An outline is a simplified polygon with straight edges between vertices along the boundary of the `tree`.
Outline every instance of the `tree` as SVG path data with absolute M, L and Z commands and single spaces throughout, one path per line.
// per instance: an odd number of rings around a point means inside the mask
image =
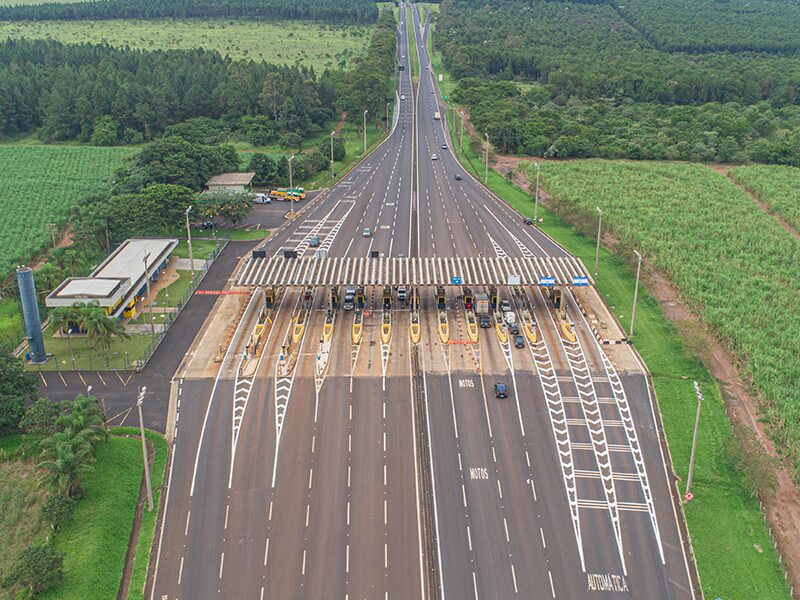
M 98 146 L 112 146 L 119 143 L 119 124 L 110 116 L 106 115 L 101 117 L 95 121 L 94 127 L 90 139 L 90 144 Z
M 59 584 L 63 578 L 63 553 L 49 546 L 32 546 L 22 551 L 12 571 L 3 579 L 2 586 L 7 589 L 19 586 L 29 590 L 31 596 L 35 596 L 44 591 Z
M 159 214 L 166 228 L 171 229 L 182 228 L 184 224 L 184 216 L 186 209 L 196 200 L 196 195 L 192 190 L 185 186 L 170 184 L 155 184 L 142 189 L 141 195 L 146 204 Z
M 341 161 L 345 159 L 346 155 L 346 148 L 343 140 L 338 137 L 334 137 L 333 142 L 333 157 L 334 161 Z M 319 150 L 320 154 L 329 158 L 330 160 L 330 140 L 324 140 L 320 143 Z
M 255 173 L 253 183 L 258 186 L 273 186 L 277 181 L 277 166 L 275 160 L 267 154 L 259 153 L 254 153 L 252 156 L 248 165 L 248 170 Z
M 203 215 L 210 218 L 220 216 L 231 222 L 235 227 L 240 221 L 248 216 L 252 210 L 252 199 L 251 194 L 244 192 L 218 191 L 203 194 L 198 201 L 198 207 Z
M 299 149 L 302 145 L 302 137 L 298 134 L 294 132 L 287 132 L 280 136 L 278 143 L 284 149 Z
M 40 398 L 27 408 L 19 425 L 21 429 L 30 436 L 38 440 L 52 435 L 58 431 L 57 421 L 61 413 L 58 405 L 47 398 Z
M 71 334 L 72 326 L 78 323 L 80 304 L 76 303 L 71 306 L 61 306 L 53 308 L 49 314 L 50 321 L 54 328 L 62 333 L 66 332 L 69 347 L 72 354 L 73 350 L 71 343 Z
M 70 521 L 74 512 L 75 501 L 62 495 L 56 494 L 50 494 L 42 508 L 42 516 L 44 520 L 50 524 L 51 528 L 55 531 L 59 531 L 61 527 Z
M 14 357 L 7 351 L 0 351 L 0 431 L 16 430 L 24 413 L 24 403 L 35 396 L 37 391 L 34 376 L 24 371 L 21 362 Z

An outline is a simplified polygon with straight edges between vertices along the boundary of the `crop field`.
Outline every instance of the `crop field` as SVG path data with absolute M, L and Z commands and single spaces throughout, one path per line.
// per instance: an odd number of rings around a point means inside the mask
M 0 145 L 0 172 L 2 176 L 2 190 L 0 196 L 4 213 L 4 218 L 0 234 L 0 278 L 7 276 L 16 265 L 26 263 L 31 255 L 51 243 L 47 223 L 62 223 L 69 210 L 78 200 L 100 188 L 120 165 L 123 158 L 133 151 L 127 148 L 110 148 L 55 146 L 28 146 Z
M 735 168 L 730 171 L 732 178 L 766 204 L 769 209 L 773 211 L 796 229 L 800 231 L 800 169 L 791 167 L 754 165 Z
M 278 23 L 214 19 L 194 20 L 131 20 L 0 22 L 0 38 L 48 38 L 68 43 L 99 43 L 105 41 L 113 46 L 149 49 L 187 49 L 200 47 L 216 51 L 234 58 L 293 65 L 299 63 L 313 67 L 320 73 L 326 68 L 332 69 L 346 67 L 352 59 L 363 54 L 369 44 L 371 28 L 366 26 L 339 26 L 297 21 L 283 21 Z
M 542 166 L 542 185 L 557 202 L 556 207 L 593 221 L 596 205 L 604 209 L 604 223 L 619 238 L 622 254 L 638 249 L 654 267 L 667 275 L 680 291 L 684 299 L 726 345 L 741 366 L 743 378 L 753 383 L 761 401 L 759 407 L 781 441 L 779 445 L 798 473 L 800 469 L 800 364 L 797 360 L 797 341 L 800 337 L 800 322 L 796 317 L 797 299 L 800 295 L 800 244 L 741 190 L 722 175 L 701 165 L 668 163 L 639 163 L 592 160 L 566 163 L 547 163 Z

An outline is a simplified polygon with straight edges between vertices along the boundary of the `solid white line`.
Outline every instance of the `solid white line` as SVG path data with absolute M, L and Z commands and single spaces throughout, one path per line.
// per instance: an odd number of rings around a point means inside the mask
M 509 534 L 507 525 L 507 521 L 505 517 L 503 517 L 503 521 L 505 534 L 506 540 L 508 542 L 510 542 Z
M 180 585 L 181 584 L 183 567 L 184 563 L 184 557 L 182 556 L 181 558 L 179 570 L 178 579 L 178 585 Z
M 229 505 L 230 504 L 226 505 L 225 517 L 224 524 L 224 529 L 227 530 L 228 526 L 229 509 Z
M 156 587 L 155 583 L 157 578 L 161 551 L 166 519 L 168 507 L 171 488 L 171 480 L 174 469 L 174 461 L 177 450 L 177 440 L 173 445 L 172 455 L 170 461 L 169 477 L 168 481 L 163 516 L 159 535 L 158 548 L 156 557 L 156 561 L 153 578 L 153 584 L 151 592 L 151 600 L 154 600 Z
M 313 475 L 313 466 L 311 469 L 310 467 L 309 474 L 308 489 L 311 489 L 312 485 Z
M 419 490 L 419 468 L 417 454 L 417 446 L 416 442 L 417 436 L 416 431 L 415 398 L 414 394 L 413 377 L 411 366 L 411 352 L 408 353 L 409 373 L 409 379 L 411 396 L 412 445 L 413 449 L 415 476 L 415 497 L 417 509 L 417 530 L 419 549 L 420 586 L 421 600 L 425 600 L 425 591 L 424 578 L 422 574 L 425 570 L 424 566 L 421 516 Z M 384 402 L 384 411 L 385 409 L 385 400 Z
M 301 575 L 305 576 L 306 558 L 307 554 L 307 550 L 304 549 L 303 555 L 302 566 Z
M 308 528 L 309 524 L 310 508 L 310 504 L 307 504 L 306 516 L 305 523 L 305 527 Z
M 269 551 L 269 547 L 270 539 L 268 538 L 267 537 L 265 547 L 264 562 L 264 566 L 268 565 L 267 564 Z

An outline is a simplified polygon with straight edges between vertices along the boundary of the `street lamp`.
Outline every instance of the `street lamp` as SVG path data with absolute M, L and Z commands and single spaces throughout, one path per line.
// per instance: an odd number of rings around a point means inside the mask
M 152 511 L 154 507 L 150 475 L 149 465 L 145 435 L 143 424 L 142 405 L 147 388 L 143 386 L 140 391 L 136 402 L 139 417 L 144 467 L 145 471 L 145 478 L 148 501 L 148 510 Z
M 194 278 L 194 267 L 193 254 L 191 234 L 190 227 L 189 218 L 189 214 L 193 207 L 191 205 L 186 208 L 185 214 L 185 218 L 187 234 L 188 246 L 190 262 L 190 266 L 192 273 L 192 278 Z
M 87 386 L 86 394 L 87 398 L 90 398 L 91 396 L 91 392 L 93 388 L 92 384 Z
M 461 119 L 460 138 L 459 142 L 462 153 L 463 151 L 463 142 L 464 122 L 464 118 L 465 114 L 463 110 L 461 111 L 460 112 Z
M 388 133 L 389 127 L 389 102 L 387 102 L 386 105 L 386 130 Z
M 691 488 L 697 440 L 701 407 L 701 404 L 704 397 L 697 381 L 694 381 L 694 389 L 697 399 L 697 406 L 695 426 L 693 435 L 692 448 L 690 457 L 690 461 L 685 498 L 687 501 L 692 499 Z
M 633 301 L 633 306 L 631 319 L 630 332 L 629 337 L 633 339 L 634 331 L 634 324 L 639 282 L 640 276 L 641 265 L 643 258 L 641 254 L 637 250 L 633 250 L 638 259 L 636 279 L 634 296 Z
M 489 144 L 489 138 L 488 133 L 485 133 L 486 142 L 485 151 L 485 184 L 489 185 L 488 184 L 488 166 Z
M 538 214 L 539 192 L 540 170 L 540 163 L 534 163 L 536 170 L 535 198 L 534 215 L 534 222 L 538 222 Z
M 366 118 L 368 111 L 369 110 L 364 110 L 363 117 L 363 128 L 364 150 L 364 155 L 366 155 L 367 149 L 366 123 Z
M 334 154 L 333 143 L 334 139 L 335 131 L 332 131 L 330 135 L 330 150 L 331 172 L 331 177 L 333 178 L 335 177 L 334 164 Z
M 150 320 L 151 336 L 154 341 L 155 338 L 153 316 L 150 283 L 150 279 L 148 271 L 148 260 L 150 256 L 150 252 L 146 252 L 143 257 L 144 267 L 145 271 L 147 300 L 149 311 Z
M 290 208 L 290 217 L 294 219 L 294 198 L 293 177 L 293 173 L 292 164 L 295 158 L 295 155 L 293 155 L 288 159 L 289 175 L 289 186 Z
M 599 255 L 600 240 L 603 210 L 597 205 L 596 209 L 599 214 L 596 245 L 595 268 L 594 274 L 596 279 L 598 275 Z

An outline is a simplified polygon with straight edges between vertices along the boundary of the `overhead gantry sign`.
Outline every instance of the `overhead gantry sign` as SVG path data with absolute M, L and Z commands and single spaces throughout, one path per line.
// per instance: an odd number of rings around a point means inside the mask
M 411 257 L 397 258 L 333 257 L 320 258 L 312 257 L 286 258 L 282 255 L 267 257 L 255 255 L 249 258 L 239 273 L 236 283 L 241 286 L 333 286 L 350 285 L 373 286 L 438 286 L 455 285 L 478 286 L 522 285 L 563 286 L 590 286 L 593 281 L 583 263 L 575 257 L 511 257 L 497 258 L 473 257 L 433 258 Z

